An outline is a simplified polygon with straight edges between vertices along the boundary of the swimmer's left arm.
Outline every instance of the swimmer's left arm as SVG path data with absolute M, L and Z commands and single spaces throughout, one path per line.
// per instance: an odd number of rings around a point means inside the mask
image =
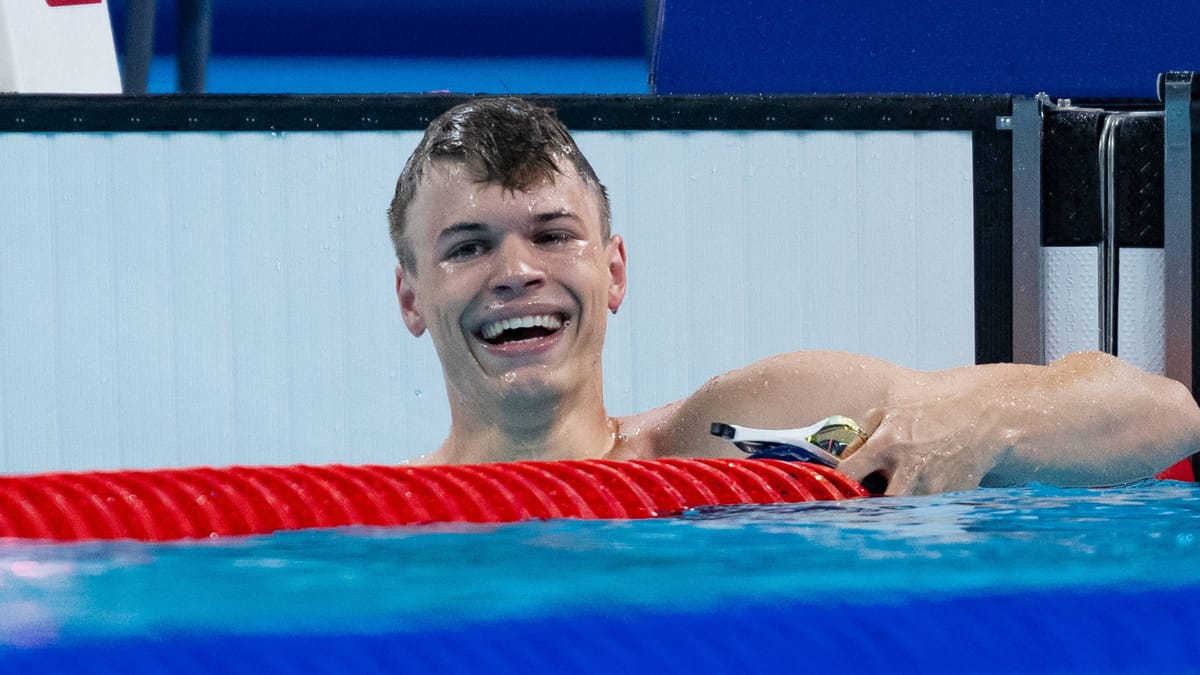
M 886 480 L 888 494 L 929 493 L 1036 481 L 1060 485 L 1108 485 L 1148 477 L 1200 448 L 1200 411 L 1183 385 L 1143 372 L 1112 357 L 1097 353 L 1074 354 L 1045 367 L 997 363 L 924 373 L 858 355 L 821 352 L 803 352 L 775 357 L 715 379 L 681 406 L 677 427 L 684 446 L 673 447 L 675 453 L 711 456 L 739 456 L 730 443 L 700 437 L 714 420 L 767 428 L 797 427 L 834 413 L 854 417 L 872 436 L 867 443 L 839 467 L 852 478 Z
M 659 456 L 746 457 L 731 442 L 710 435 L 709 428 L 714 421 L 760 428 L 794 428 L 833 415 L 845 415 L 859 420 L 888 396 L 891 381 L 900 377 L 901 368 L 873 358 L 842 352 L 805 351 L 774 356 L 712 379 L 673 410 L 669 422 L 662 426 L 655 445 Z
M 1010 485 L 1035 482 L 1066 486 L 1104 486 L 1148 478 L 1200 449 L 1200 409 L 1186 388 L 1178 382 L 1144 372 L 1119 359 L 1100 352 L 1081 352 L 1064 357 L 1044 367 L 1012 365 L 964 368 L 947 371 L 942 376 L 957 389 L 965 392 L 973 405 L 979 442 L 995 451 L 994 461 L 981 480 L 982 485 Z M 1001 378 L 989 378 L 986 368 L 1000 368 L 1009 371 Z

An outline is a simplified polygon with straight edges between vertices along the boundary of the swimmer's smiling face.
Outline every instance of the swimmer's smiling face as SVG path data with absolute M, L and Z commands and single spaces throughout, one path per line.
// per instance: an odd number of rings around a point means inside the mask
M 625 289 L 625 253 L 620 237 L 603 238 L 598 197 L 571 166 L 562 162 L 554 181 L 542 181 L 524 190 L 509 190 L 495 183 L 477 182 L 470 168 L 456 161 L 436 160 L 427 169 L 407 213 L 409 225 L 405 235 L 413 269 L 397 266 L 397 292 L 406 326 L 416 337 L 428 330 L 438 352 L 452 397 L 458 394 L 470 401 L 479 395 L 561 395 L 579 387 L 598 387 L 607 313 L 621 305 Z

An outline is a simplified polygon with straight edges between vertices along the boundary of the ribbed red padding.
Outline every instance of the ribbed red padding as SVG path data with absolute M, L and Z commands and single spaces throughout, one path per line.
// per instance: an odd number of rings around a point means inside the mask
M 616 462 L 599 460 L 412 467 L 331 465 L 315 466 L 205 468 L 53 474 L 0 477 L 0 537 L 65 540 L 132 539 L 151 541 L 267 533 L 279 530 L 357 525 L 399 525 L 438 522 L 501 522 L 568 517 L 625 519 L 673 515 L 695 506 L 812 501 L 867 496 L 866 490 L 841 474 L 821 466 L 768 460 L 660 459 Z

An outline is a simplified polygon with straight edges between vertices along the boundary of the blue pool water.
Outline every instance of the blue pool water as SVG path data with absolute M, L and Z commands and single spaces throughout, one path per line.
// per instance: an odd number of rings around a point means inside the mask
M 234 670 L 282 672 L 388 672 L 397 668 L 438 672 L 706 672 L 803 664 L 839 669 L 1004 672 L 1200 672 L 1200 485 L 1153 481 L 1104 490 L 1063 490 L 1039 486 L 922 497 L 696 510 L 678 518 L 629 522 L 564 520 L 489 526 L 455 525 L 289 532 L 267 536 L 165 544 L 114 542 L 57 545 L 10 542 L 0 548 L 0 672 L 202 672 Z

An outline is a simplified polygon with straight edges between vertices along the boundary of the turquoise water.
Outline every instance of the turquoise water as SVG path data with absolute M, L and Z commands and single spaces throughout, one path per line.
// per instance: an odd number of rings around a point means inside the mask
M 1104 490 L 1066 490 L 1043 487 L 974 491 L 935 496 L 696 510 L 678 518 L 638 521 L 547 521 L 491 526 L 451 525 L 288 532 L 265 536 L 163 544 L 120 542 L 61 544 L 10 542 L 0 545 L 0 640 L 10 647 L 25 648 L 96 640 L 190 635 L 365 634 L 451 630 L 456 626 L 586 614 L 618 617 L 646 612 L 701 613 L 765 604 L 897 606 L 919 599 L 1109 590 L 1148 592 L 1200 586 L 1200 485 L 1152 481 Z

